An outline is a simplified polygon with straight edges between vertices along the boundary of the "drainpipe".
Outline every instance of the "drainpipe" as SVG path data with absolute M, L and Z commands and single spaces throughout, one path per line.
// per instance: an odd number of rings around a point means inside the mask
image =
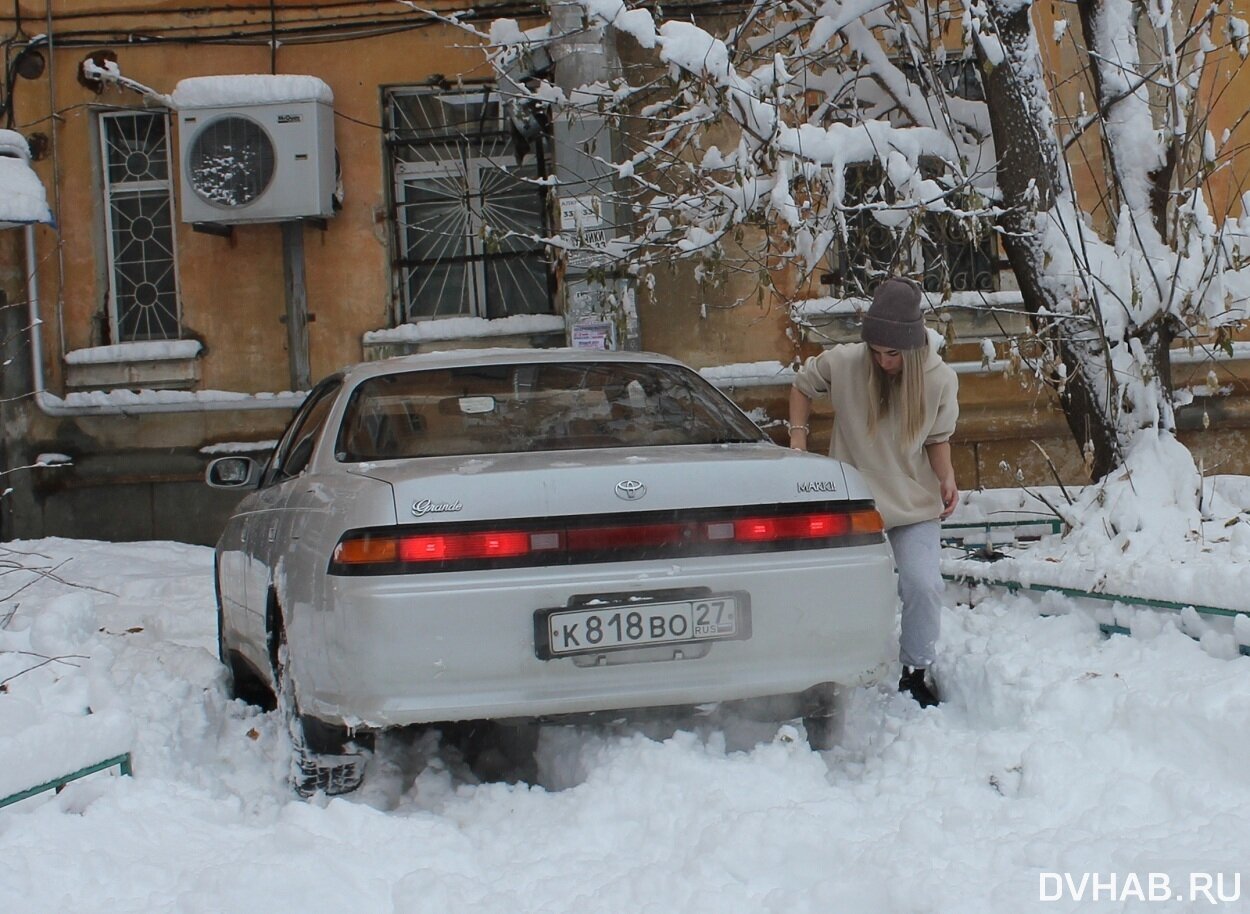
M 612 255 L 596 253 L 592 248 L 602 248 L 619 235 L 626 212 L 616 206 L 615 171 L 609 163 L 615 160 L 613 145 L 614 129 L 601 117 L 580 112 L 556 117 L 553 126 L 555 172 L 558 182 L 558 232 L 582 250 L 568 250 L 563 284 L 560 291 L 570 343 L 596 338 L 596 331 L 607 325 L 610 329 L 607 348 L 636 349 L 641 348 L 633 281 L 616 275 Z M 586 27 L 584 6 L 575 0 L 557 0 L 552 5 L 552 39 L 553 81 L 568 97 L 583 86 L 597 82 L 607 83 L 620 69 L 615 30 L 604 26 Z
M 24 227 L 24 236 L 27 296 L 30 319 L 30 334 L 32 377 L 32 387 L 36 402 L 43 409 L 42 402 L 45 398 L 42 351 L 41 321 L 39 317 L 39 297 L 37 270 L 37 260 L 35 250 L 35 236 L 33 223 Z

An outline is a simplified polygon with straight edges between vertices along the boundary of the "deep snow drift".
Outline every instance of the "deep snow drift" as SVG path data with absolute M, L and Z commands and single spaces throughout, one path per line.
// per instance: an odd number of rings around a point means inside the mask
M 210 549 L 171 543 L 112 544 L 54 539 L 5 546 L 7 600 L 0 609 L 0 780 L 10 793 L 121 747 L 134 753 L 133 779 L 100 773 L 0 810 L 0 910 L 16 912 L 310 912 L 747 912 L 883 914 L 1139 910 L 1250 911 L 1250 777 L 1250 659 L 1238 655 L 1231 628 L 1184 633 L 1192 618 L 1115 609 L 1135 636 L 1103 637 L 1095 613 L 1053 594 L 1038 600 L 1006 595 L 951 589 L 938 668 L 946 703 L 925 712 L 884 685 L 855 693 L 843 746 L 828 753 L 811 752 L 795 726 L 690 719 L 644 734 L 628 729 L 549 728 L 542 736 L 539 785 L 480 783 L 436 733 L 383 739 L 365 788 L 349 797 L 298 802 L 283 785 L 288 761 L 277 719 L 225 697 L 215 646 Z M 1212 562 L 1202 581 L 1208 601 L 1245 609 L 1246 515 L 1202 542 L 1182 537 L 1150 556 L 1162 581 L 1223 547 L 1223 586 Z M 1250 508 L 1245 479 L 1220 484 L 1229 511 Z M 1106 552 L 1070 561 L 1111 568 L 1129 552 L 1111 539 Z M 1065 565 L 1056 541 L 1035 546 L 1046 565 Z M 999 511 L 987 494 L 968 516 Z

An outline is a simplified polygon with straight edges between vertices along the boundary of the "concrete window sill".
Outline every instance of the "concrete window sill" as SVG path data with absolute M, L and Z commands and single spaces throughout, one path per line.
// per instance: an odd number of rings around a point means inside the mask
M 203 347 L 197 340 L 132 343 L 76 350 L 65 354 L 66 385 L 69 390 L 157 389 L 181 390 L 194 388 L 200 380 L 199 361 Z
M 501 347 L 540 348 L 565 345 L 565 321 L 562 315 L 520 315 L 491 319 L 464 317 L 422 320 L 383 330 L 367 331 L 362 338 L 363 359 L 369 361 L 422 352 L 452 349 Z

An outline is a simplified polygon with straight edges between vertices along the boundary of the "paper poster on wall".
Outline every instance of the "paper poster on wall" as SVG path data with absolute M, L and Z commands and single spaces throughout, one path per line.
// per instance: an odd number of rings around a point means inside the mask
M 571 330 L 571 346 L 575 349 L 583 349 L 606 350 L 614 348 L 614 325 L 609 321 L 582 321 L 574 325 Z

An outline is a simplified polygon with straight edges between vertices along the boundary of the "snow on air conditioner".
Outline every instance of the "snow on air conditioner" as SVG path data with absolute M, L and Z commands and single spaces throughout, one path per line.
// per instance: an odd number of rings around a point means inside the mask
M 317 77 L 285 75 L 233 75 L 184 79 L 177 84 L 171 98 L 177 111 L 180 152 L 181 216 L 183 222 L 238 224 L 333 216 L 333 196 L 336 181 L 333 130 L 333 95 L 328 85 Z

